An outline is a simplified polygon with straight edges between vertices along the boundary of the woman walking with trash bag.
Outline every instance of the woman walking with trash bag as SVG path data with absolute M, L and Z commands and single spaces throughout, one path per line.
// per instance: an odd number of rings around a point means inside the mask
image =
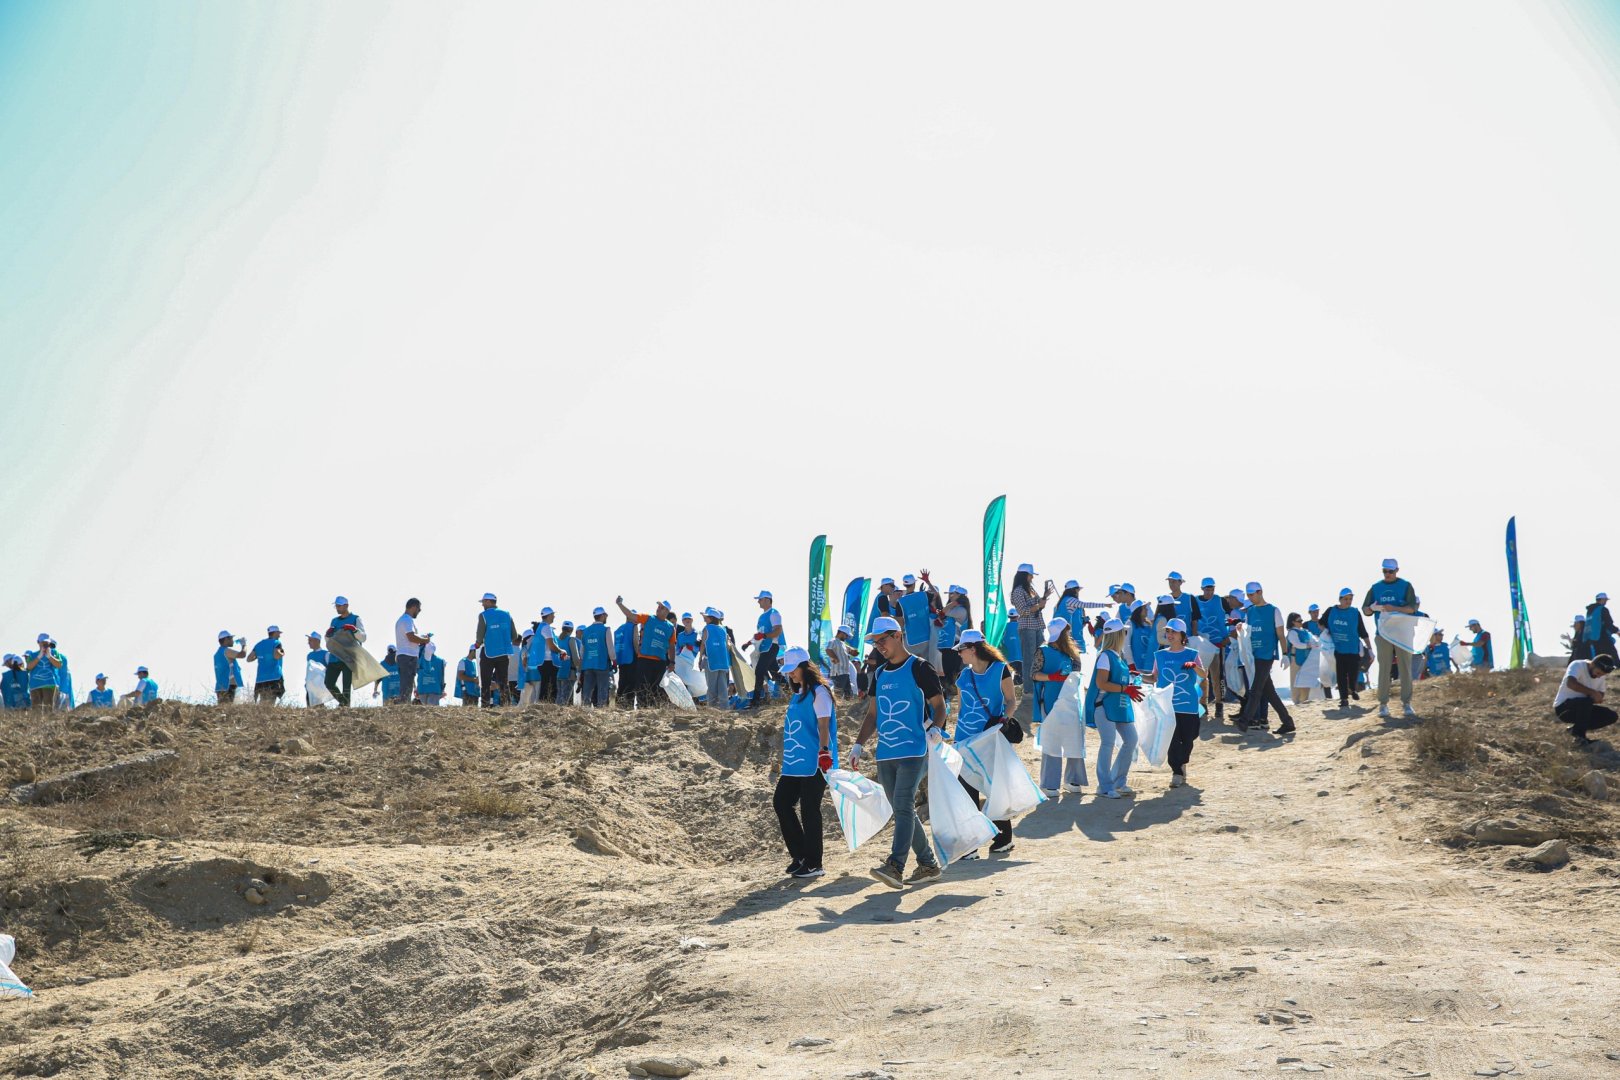
M 1290 663 L 1290 685 L 1292 703 L 1302 704 L 1308 701 L 1312 690 L 1320 686 L 1319 668 L 1320 650 L 1318 637 L 1308 629 L 1302 616 L 1298 613 L 1290 613 L 1287 618 L 1287 653 Z
M 941 870 L 924 827 L 915 815 L 916 794 L 927 771 L 930 745 L 942 738 L 945 709 L 937 672 L 907 652 L 898 620 L 885 616 L 875 620 L 867 640 L 874 644 L 882 661 L 873 669 L 866 711 L 849 756 L 851 770 L 855 770 L 868 739 L 877 734 L 876 756 L 879 781 L 893 809 L 894 833 L 890 856 L 871 874 L 893 890 L 940 877 Z M 918 867 L 909 879 L 903 877 L 908 848 L 917 855 Z
M 836 708 L 833 696 L 804 648 L 789 648 L 781 659 L 791 692 L 783 723 L 781 771 L 772 801 L 791 860 L 786 872 L 797 879 L 812 879 L 823 875 L 823 836 L 821 802 L 827 788 L 825 774 L 833 769 L 837 745 Z
M 1081 654 L 1066 620 L 1056 617 L 1046 627 L 1046 642 L 1036 653 L 1027 674 L 1033 680 L 1031 694 L 1034 699 L 1031 721 L 1037 730 L 1056 701 L 1065 681 L 1081 665 Z
M 1113 799 L 1135 795 L 1126 782 L 1138 740 L 1134 719 L 1133 702 L 1138 702 L 1144 697 L 1140 686 L 1133 683 L 1129 665 L 1122 654 L 1130 631 L 1122 621 L 1114 619 L 1105 624 L 1102 645 L 1085 698 L 1082 717 L 1095 723 L 1101 741 L 1097 765 L 1098 796 Z
M 1167 758 L 1172 770 L 1171 788 L 1186 785 L 1186 766 L 1199 734 L 1203 668 L 1199 662 L 1197 650 L 1189 648 L 1186 624 L 1180 617 L 1168 620 L 1164 630 L 1166 645 L 1155 657 L 1156 686 L 1173 686 L 1173 704 L 1175 715 L 1175 731 L 1170 743 Z
M 969 629 L 962 631 L 955 648 L 961 662 L 956 684 L 960 692 L 960 702 L 954 737 L 955 746 L 963 748 L 991 728 L 1001 728 L 1004 736 L 1008 703 L 1014 700 L 1014 682 L 1011 670 L 1001 653 L 989 645 L 980 631 Z M 989 850 L 992 855 L 1012 852 L 1014 846 L 1011 820 L 993 821 L 998 832 Z M 963 776 L 958 779 L 979 808 L 983 808 L 985 797 Z M 963 857 L 970 860 L 979 858 L 976 851 Z

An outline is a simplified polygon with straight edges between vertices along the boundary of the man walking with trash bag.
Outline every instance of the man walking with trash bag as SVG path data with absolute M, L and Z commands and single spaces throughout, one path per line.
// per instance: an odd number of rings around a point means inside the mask
M 915 811 L 916 794 L 926 773 L 930 746 L 942 739 L 945 705 L 937 673 L 922 660 L 907 652 L 900 623 L 891 617 L 877 618 L 866 640 L 874 645 L 883 661 L 872 674 L 873 689 L 866 702 L 864 718 L 849 755 L 850 769 L 855 770 L 867 741 L 876 733 L 878 778 L 893 809 L 894 835 L 889 858 L 871 871 L 873 877 L 894 890 L 940 877 L 941 870 L 926 832 Z M 908 847 L 917 856 L 918 866 L 909 879 L 903 876 Z
M 340 706 L 349 708 L 354 678 L 353 670 L 333 651 L 334 637 L 341 631 L 352 633 L 354 645 L 363 645 L 367 637 L 362 619 L 351 611 L 348 598 L 339 594 L 333 601 L 336 614 L 331 621 L 325 635 L 328 655 L 325 682 L 328 691 Z
M 1411 705 L 1413 686 L 1412 657 L 1398 655 L 1395 645 L 1376 632 L 1379 618 L 1386 613 L 1417 614 L 1417 595 L 1412 585 L 1399 577 L 1399 567 L 1396 558 L 1387 558 L 1382 561 L 1382 578 L 1369 588 L 1362 605 L 1363 614 L 1374 616 L 1374 634 L 1376 641 L 1376 661 L 1379 669 L 1377 690 L 1380 707 L 1379 716 L 1386 719 L 1390 717 L 1388 703 L 1394 666 L 1399 660 L 1400 692 L 1404 715 L 1408 720 L 1417 716 Z

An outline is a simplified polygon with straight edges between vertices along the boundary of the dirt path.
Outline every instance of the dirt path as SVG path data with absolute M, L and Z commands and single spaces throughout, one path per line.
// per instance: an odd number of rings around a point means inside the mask
M 1134 802 L 1068 795 L 1021 820 L 1013 856 L 954 866 L 939 882 L 895 894 L 865 876 L 875 853 L 837 854 L 829 877 L 808 887 L 774 882 L 747 894 L 728 910 L 694 929 L 717 945 L 689 975 L 730 994 L 726 1008 L 667 1019 L 657 1046 L 707 1062 L 703 1075 L 778 1077 L 866 1075 L 865 1069 L 901 1077 L 1220 1076 L 1300 1071 L 1363 1077 L 1514 1075 L 1575 1078 L 1620 1074 L 1616 927 L 1582 917 L 1572 888 L 1552 903 L 1532 887 L 1522 902 L 1500 872 L 1485 872 L 1426 840 L 1390 794 L 1397 781 L 1379 732 L 1344 746 L 1351 735 L 1377 727 L 1373 719 L 1324 718 L 1318 705 L 1300 709 L 1300 736 L 1290 742 L 1214 734 L 1196 748 L 1188 789 L 1166 789 L 1167 769 L 1138 771 Z M 832 1040 L 817 1047 L 788 1049 L 801 1037 Z

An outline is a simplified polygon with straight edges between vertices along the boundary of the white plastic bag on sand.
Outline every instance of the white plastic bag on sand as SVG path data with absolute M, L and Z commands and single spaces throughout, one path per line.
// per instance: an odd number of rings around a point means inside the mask
M 998 727 L 993 727 L 958 749 L 963 759 L 962 776 L 985 796 L 984 815 L 993 820 L 1007 820 L 1031 810 L 1045 800 L 1014 748 L 1005 738 Z
M 1378 615 L 1377 637 L 1389 642 L 1402 651 L 1414 655 L 1421 653 L 1426 649 L 1435 629 L 1434 620 L 1426 616 L 1384 612 Z
M 892 817 L 892 808 L 881 786 L 874 780 L 856 772 L 834 768 L 825 774 L 832 793 L 834 808 L 848 848 L 852 853 L 864 842 L 883 828 Z
M 1143 700 L 1135 706 L 1138 740 L 1138 758 L 1155 767 L 1163 766 L 1166 762 L 1169 745 L 1175 730 L 1174 685 L 1154 688 L 1143 687 Z
M 1084 679 L 1077 671 L 1066 679 L 1055 702 L 1042 725 L 1037 748 L 1045 755 L 1084 759 L 1086 754 L 1085 726 L 1081 723 L 1080 711 L 1083 695 Z
M 336 700 L 325 687 L 326 665 L 312 661 L 308 661 L 306 667 L 305 687 L 310 707 L 322 707 Z
M 0 934 L 0 999 L 15 998 L 29 998 L 33 996 L 33 992 L 17 978 L 9 966 L 15 955 L 15 941 L 12 936 Z
M 927 801 L 934 851 L 941 865 L 947 865 L 989 843 L 997 834 L 997 829 L 988 817 L 978 809 L 958 780 L 962 767 L 961 755 L 947 744 L 940 743 L 929 751 Z
M 677 656 L 675 671 L 694 699 L 706 696 L 708 691 L 707 682 L 704 673 L 699 670 L 695 657 L 688 653 L 683 652 Z
M 679 709 L 690 710 L 695 709 L 695 704 L 692 696 L 683 682 L 672 672 L 666 671 L 659 685 L 668 697 L 672 705 Z
M 1324 635 L 1323 641 L 1328 642 L 1327 647 L 1318 649 L 1315 658 L 1318 666 L 1317 675 L 1319 685 L 1327 692 L 1327 696 L 1332 697 L 1331 692 L 1336 684 L 1336 655 L 1331 643 L 1331 639 Z
M 356 639 L 354 632 L 340 629 L 329 638 L 329 651 L 349 668 L 353 678 L 352 687 L 356 691 L 383 680 L 388 674 L 380 664 Z

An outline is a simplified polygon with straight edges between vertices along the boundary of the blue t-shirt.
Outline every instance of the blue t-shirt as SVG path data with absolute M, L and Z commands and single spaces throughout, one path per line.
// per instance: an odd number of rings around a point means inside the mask
M 954 739 L 957 744 L 964 744 L 971 741 L 986 730 L 992 720 L 1005 718 L 1005 699 L 1001 688 L 1006 666 L 1002 662 L 993 661 L 982 674 L 977 674 L 965 663 L 956 682 L 961 691 Z
M 1165 649 L 1157 651 L 1155 657 L 1157 687 L 1174 685 L 1173 698 L 1175 712 L 1196 715 L 1200 713 L 1201 681 L 1196 670 L 1183 668 L 1184 663 L 1198 660 L 1198 651 L 1191 649 L 1172 650 Z
M 277 681 L 283 679 L 283 661 L 275 656 L 275 650 L 281 646 L 277 639 L 265 638 L 253 647 L 252 655 L 257 662 L 256 681 L 261 683 Z
M 830 752 L 836 750 L 836 705 L 830 692 L 824 686 L 815 688 L 814 693 L 795 693 L 791 697 L 785 714 L 782 741 L 782 776 L 814 776 L 818 771 L 818 758 L 822 744 L 819 738 L 819 723 L 815 714 L 815 700 L 825 694 L 825 703 L 832 707 L 827 746 Z
M 89 703 L 95 707 L 111 707 L 115 701 L 114 692 L 110 689 L 92 689 L 89 694 Z
M 57 668 L 52 664 L 47 656 L 43 656 L 40 651 L 30 651 L 25 653 L 25 661 L 32 661 L 35 657 L 39 657 L 39 662 L 27 673 L 29 690 L 57 686 Z

